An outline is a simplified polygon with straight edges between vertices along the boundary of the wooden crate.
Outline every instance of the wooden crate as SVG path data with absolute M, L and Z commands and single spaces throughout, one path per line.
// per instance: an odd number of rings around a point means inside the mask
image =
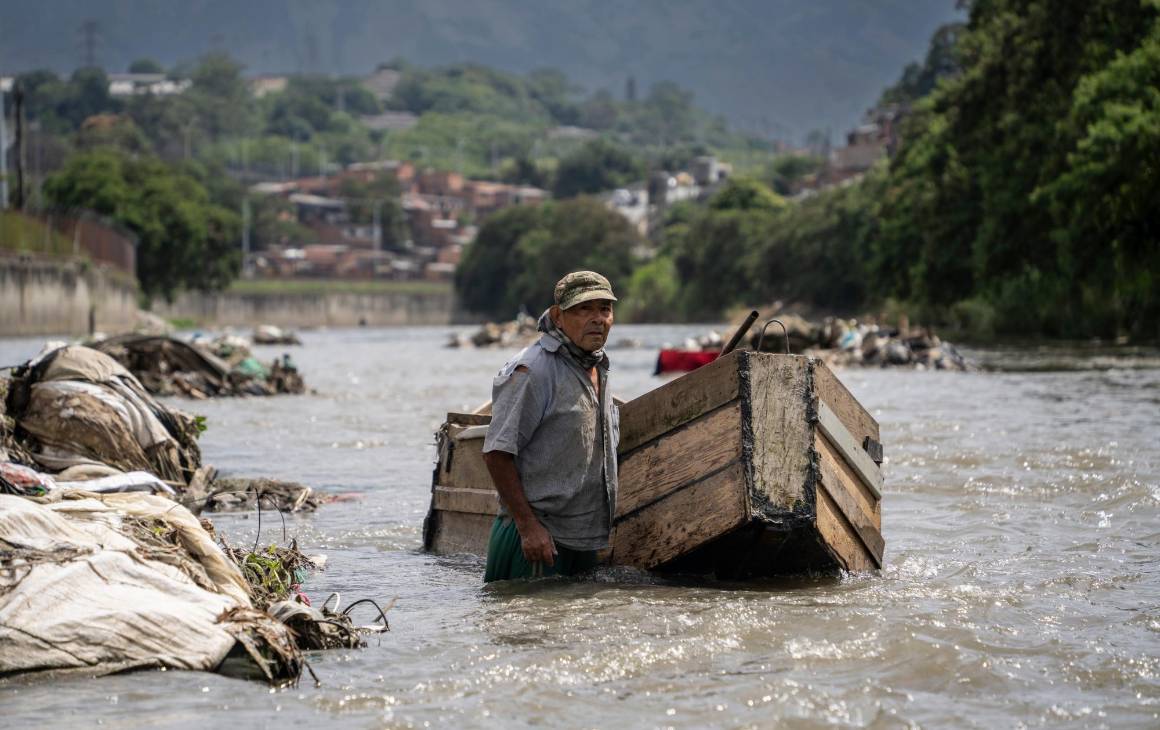
M 611 564 L 742 577 L 840 569 L 863 570 L 880 567 L 883 551 L 880 506 L 882 474 L 868 452 L 878 453 L 879 427 L 822 362 L 807 357 L 736 352 L 621 406 L 620 489 L 609 557 Z M 426 532 L 426 547 L 437 552 L 484 552 L 491 521 L 499 505 L 480 453 L 486 417 L 450 414 L 440 437 L 440 447 Z

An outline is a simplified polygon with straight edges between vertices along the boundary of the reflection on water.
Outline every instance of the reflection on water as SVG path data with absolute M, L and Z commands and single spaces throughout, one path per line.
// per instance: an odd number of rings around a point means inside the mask
M 61 726 L 99 722 L 121 726 L 355 727 L 449 725 L 649 726 L 718 727 L 789 725 L 1154 727 L 1160 724 L 1160 456 L 1160 360 L 1154 351 L 977 350 L 970 354 L 1003 372 L 846 371 L 840 377 L 881 422 L 887 458 L 884 513 L 887 565 L 879 574 L 790 579 L 743 585 L 650 575 L 626 569 L 602 570 L 593 579 L 482 586 L 479 558 L 429 556 L 419 551 L 433 458 L 433 433 L 447 411 L 472 408 L 487 399 L 491 376 L 510 352 L 442 349 L 444 329 L 306 332 L 304 349 L 292 351 L 315 395 L 181 404 L 210 418 L 202 452 L 225 472 L 295 479 L 359 498 L 286 519 L 305 551 L 329 556 L 327 568 L 306 586 L 311 595 L 399 599 L 390 616 L 393 631 L 364 650 L 313 654 L 310 661 L 323 684 L 279 691 L 211 675 L 165 672 L 0 688 L 7 726 Z M 642 348 L 612 350 L 614 390 L 629 399 L 659 384 L 651 375 L 657 347 L 705 329 L 619 326 L 615 335 L 637 338 Z M 214 517 L 230 541 L 253 540 L 256 522 L 250 514 Z M 0 341 L 0 362 L 13 362 L 37 350 L 39 340 Z M 280 539 L 281 525 L 263 519 L 263 539 Z M 266 358 L 284 350 L 259 347 Z

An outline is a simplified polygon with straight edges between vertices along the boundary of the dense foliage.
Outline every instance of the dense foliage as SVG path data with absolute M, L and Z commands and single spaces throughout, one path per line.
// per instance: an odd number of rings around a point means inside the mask
M 968 25 L 957 46 L 963 70 L 918 104 L 910 135 L 889 169 L 880 205 L 871 274 L 882 294 L 922 304 L 934 312 L 991 310 L 986 313 L 1002 331 L 1072 335 L 1156 335 L 1160 314 L 1160 239 L 1155 215 L 1144 200 L 1153 198 L 1160 171 L 1160 56 L 1160 6 L 1153 0 L 1099 0 L 1060 2 L 1017 0 L 980 0 L 972 5 Z
M 490 217 L 481 229 L 475 242 L 468 247 L 456 274 L 456 284 L 462 303 L 468 310 L 500 318 L 510 318 L 522 309 L 536 316 L 552 302 L 552 287 L 559 278 L 570 271 L 585 269 L 596 270 L 607 276 L 620 296 L 627 291 L 634 263 L 634 249 L 644 242 L 624 218 L 593 199 L 581 198 L 535 206 L 518 206 L 504 210 Z
M 216 289 L 224 286 L 235 276 L 240 264 L 239 238 L 240 222 L 234 211 L 212 204 L 205 187 L 191 175 L 175 170 L 154 158 L 134 158 L 107 148 L 73 156 L 63 170 L 49 178 L 45 184 L 45 194 L 53 204 L 63 207 L 85 208 L 106 216 L 132 230 L 138 237 L 137 260 L 138 277 L 145 295 L 170 297 L 180 288 Z
M 754 183 L 722 193 L 701 208 L 670 210 L 660 262 L 649 265 L 650 282 L 668 266 L 678 277 L 670 310 L 697 317 L 712 316 L 732 305 L 779 299 L 849 312 L 890 303 L 928 321 L 962 327 L 978 335 L 1034 333 L 1058 336 L 1160 336 L 1160 220 L 1152 209 L 1160 180 L 1160 12 L 1156 0 L 1106 0 L 1054 3 L 1031 0 L 975 0 L 967 24 L 940 29 L 924 64 L 910 67 L 883 96 L 883 103 L 913 105 L 897 155 L 853 184 L 829 189 L 789 205 L 756 210 L 738 202 L 759 195 Z M 775 167 L 768 181 L 788 191 Z

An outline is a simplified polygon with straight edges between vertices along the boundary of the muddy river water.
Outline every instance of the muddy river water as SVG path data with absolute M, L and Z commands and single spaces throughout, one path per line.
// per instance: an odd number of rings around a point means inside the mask
M 1160 355 L 1153 351 L 987 349 L 970 353 L 1000 370 L 974 373 L 843 371 L 840 378 L 880 422 L 887 461 L 883 507 L 886 566 L 880 573 L 735 584 L 664 578 L 626 570 L 604 571 L 587 580 L 482 586 L 480 558 L 427 556 L 420 549 L 434 455 L 432 435 L 446 411 L 472 408 L 488 398 L 491 377 L 512 350 L 443 350 L 447 329 L 311 331 L 292 353 L 316 395 L 179 404 L 208 418 L 203 457 L 226 473 L 291 479 L 358 498 L 287 518 L 286 528 L 306 552 L 327 555 L 327 567 L 304 586 L 312 597 L 398 599 L 389 614 L 392 631 L 362 650 L 311 654 L 310 661 L 321 682 L 280 690 L 209 674 L 162 672 L 3 687 L 0 702 L 4 727 L 353 728 L 396 727 L 1160 727 Z M 630 399 L 662 383 L 651 375 L 657 347 L 704 327 L 622 327 L 612 336 L 638 338 L 644 347 L 613 349 L 613 391 Z M 232 542 L 253 540 L 257 521 L 251 514 L 213 517 Z M 14 362 L 37 351 L 40 340 L 2 340 L 0 363 Z M 262 521 L 262 540 L 281 541 L 282 524 L 268 513 Z M 265 359 L 285 348 L 258 348 Z

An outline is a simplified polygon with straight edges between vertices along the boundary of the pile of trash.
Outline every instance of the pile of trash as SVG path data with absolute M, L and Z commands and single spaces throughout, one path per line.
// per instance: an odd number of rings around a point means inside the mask
M 252 343 L 260 345 L 301 345 L 302 343 L 300 339 L 295 332 L 283 329 L 273 325 L 260 325 L 254 329 L 252 337 Z
M 207 341 L 186 342 L 171 336 L 126 334 L 108 338 L 92 344 L 93 348 L 110 355 L 136 376 L 150 393 L 163 396 L 180 395 L 197 399 L 244 395 L 267 396 L 281 393 L 298 394 L 305 392 L 304 381 L 287 353 L 267 366 L 252 355 L 247 341 L 230 334 Z
M 67 346 L 46 352 L 13 371 L 5 386 L 5 447 L 23 457 L 23 462 L 52 474 L 55 481 L 70 482 L 109 477 L 127 479 L 137 472 L 146 472 L 174 493 L 185 489 L 202 465 L 197 439 L 205 425 L 198 418 L 164 406 L 153 398 L 127 369 L 100 351 L 81 346 Z
M 162 497 L 144 494 L 95 494 L 73 491 L 35 499 L 0 494 L 0 640 L 6 649 L 0 653 L 0 675 L 46 672 L 95 676 L 134 669 L 157 668 L 216 671 L 244 677 L 260 677 L 274 686 L 295 681 L 302 671 L 303 656 L 289 628 L 271 616 L 254 608 L 245 579 L 189 511 Z
M 783 313 L 775 316 L 786 326 L 785 334 L 777 324 L 769 325 L 762 342 L 760 327 L 769 317 L 760 318 L 747 337 L 751 347 L 768 352 L 785 352 L 787 338 L 790 352 L 819 357 L 830 367 L 902 367 L 958 371 L 970 370 L 972 366 L 951 343 L 945 342 L 927 328 L 910 326 L 905 317 L 894 327 L 856 320 L 828 317 L 819 322 L 812 322 L 793 314 Z
M 198 439 L 206 427 L 204 419 L 169 407 L 154 398 L 128 369 L 100 350 L 76 345 L 48 349 L 0 381 L 0 473 L 8 481 L 5 492 L 33 496 L 59 489 L 82 488 L 91 492 L 142 491 L 166 495 L 189 506 L 194 512 L 251 508 L 260 500 L 265 507 L 286 511 L 314 509 L 321 501 L 307 485 L 264 479 L 218 478 L 216 468 L 202 462 Z M 28 485 L 25 491 L 16 491 L 18 483 Z
M 489 322 L 482 325 L 480 329 L 471 335 L 452 333 L 447 344 L 448 348 L 474 347 L 478 348 L 495 347 L 525 347 L 539 338 L 536 318 L 522 312 L 513 320 L 501 323 Z
M 305 665 L 302 650 L 362 646 L 366 635 L 388 630 L 385 611 L 372 601 L 357 601 L 340 612 L 337 599 L 314 609 L 300 587 L 309 571 L 322 568 L 323 559 L 303 556 L 296 544 L 236 549 L 215 534 L 212 524 L 195 516 L 202 509 L 257 506 L 260 536 L 262 506 L 281 510 L 310 509 L 318 504 L 309 487 L 281 481 L 217 479 L 214 467 L 202 464 L 197 441 L 204 421 L 159 403 L 126 368 L 98 350 L 72 345 L 45 352 L 0 380 L 0 623 L 0 676 L 52 672 L 96 675 L 142 668 L 204 669 L 279 685 L 296 681 Z M 375 608 L 375 623 L 355 626 L 350 610 L 361 605 Z

